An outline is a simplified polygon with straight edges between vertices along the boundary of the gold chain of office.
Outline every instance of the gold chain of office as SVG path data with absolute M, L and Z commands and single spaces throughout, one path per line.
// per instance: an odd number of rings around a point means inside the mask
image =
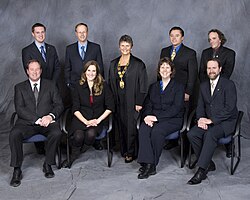
M 120 79 L 119 84 L 120 88 L 123 89 L 124 89 L 125 85 L 125 82 L 123 80 L 124 74 L 125 74 L 129 64 L 129 62 L 127 63 L 123 69 L 122 71 L 121 69 L 121 65 L 119 60 L 118 65 L 118 69 L 117 67 L 118 71 L 118 75 Z

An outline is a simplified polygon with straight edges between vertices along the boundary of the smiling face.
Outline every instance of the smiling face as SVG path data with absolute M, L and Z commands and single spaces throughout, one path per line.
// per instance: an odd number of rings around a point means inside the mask
M 32 35 L 37 42 L 39 43 L 43 43 L 45 39 L 46 33 L 45 29 L 43 28 L 45 27 L 40 26 L 39 27 L 35 27 L 33 33 L 32 31 Z
M 88 81 L 94 81 L 97 75 L 97 73 L 96 66 L 94 65 L 90 65 L 87 69 L 85 73 L 87 80 Z
M 122 55 L 129 55 L 131 53 L 132 45 L 130 43 L 124 41 L 120 42 L 119 47 L 119 48 Z
M 182 43 L 184 39 L 184 37 L 182 35 L 180 30 L 172 30 L 169 35 L 170 39 L 170 41 L 174 47 L 176 47 Z
M 208 61 L 207 66 L 207 74 L 209 78 L 209 79 L 214 80 L 218 77 L 221 71 L 221 66 L 220 68 L 218 62 L 211 60 L 212 61 Z
M 213 49 L 218 49 L 221 45 L 221 41 L 219 37 L 218 33 L 214 32 L 210 32 L 212 33 L 209 33 L 208 38 L 208 42 L 209 40 L 210 45 L 212 48 Z
M 159 73 L 162 79 L 169 79 L 172 73 L 172 71 L 171 67 L 168 63 L 164 62 L 164 64 L 163 62 L 159 69 Z
M 31 81 L 35 82 L 39 80 L 41 76 L 42 72 L 42 70 L 40 64 L 37 62 L 32 62 L 28 65 L 27 72 L 28 76 Z
M 78 25 L 75 31 L 76 36 L 79 42 L 82 43 L 86 42 L 88 37 L 88 29 L 87 27 L 83 25 L 79 25 L 79 27 Z

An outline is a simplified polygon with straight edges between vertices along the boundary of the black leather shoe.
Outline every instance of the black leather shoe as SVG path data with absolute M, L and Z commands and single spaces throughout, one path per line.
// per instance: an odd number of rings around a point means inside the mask
M 145 163 L 141 163 L 141 167 L 139 169 L 140 174 L 141 173 L 145 171 L 146 167 L 146 164 Z
M 202 182 L 202 180 L 205 180 L 207 178 L 205 170 L 202 170 L 200 167 L 197 172 L 195 174 L 187 183 L 187 184 L 194 185 L 198 184 Z
M 93 145 L 93 146 L 95 149 L 101 151 L 99 150 L 103 150 L 103 146 L 101 145 L 100 141 L 95 141 Z
M 124 159 L 125 163 L 129 163 L 133 162 L 134 158 L 134 157 L 130 155 L 126 155 L 125 157 L 125 161 Z
M 168 142 L 164 147 L 165 150 L 169 150 L 178 146 L 178 140 L 177 139 L 175 140 L 169 140 Z
M 45 162 L 44 161 L 43 168 L 43 172 L 45 173 L 45 177 L 48 178 L 53 178 L 55 176 L 53 171 L 50 165 Z
M 145 166 L 145 170 L 138 175 L 138 179 L 146 179 L 151 175 L 155 175 L 156 173 L 156 168 L 154 164 L 146 164 Z
M 67 159 L 63 161 L 61 165 L 63 169 L 64 168 L 71 168 L 73 162 L 70 161 L 69 163 Z
M 22 172 L 21 169 L 14 169 L 13 175 L 11 180 L 10 185 L 14 187 L 18 187 L 21 183 L 22 176 Z
M 215 164 L 211 159 L 211 161 L 207 169 L 207 172 L 214 171 L 216 170 L 216 168 Z

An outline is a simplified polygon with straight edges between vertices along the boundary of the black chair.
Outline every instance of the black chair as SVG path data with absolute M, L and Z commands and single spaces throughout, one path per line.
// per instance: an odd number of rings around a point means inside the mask
M 113 152 L 111 148 L 110 141 L 110 133 L 112 129 L 112 114 L 109 115 L 109 120 L 108 127 L 106 127 L 104 126 L 102 131 L 96 138 L 96 140 L 101 140 L 106 138 L 107 153 L 108 163 L 108 167 L 111 167 L 113 155 Z M 70 154 L 69 137 L 70 139 L 69 133 L 66 127 L 71 123 L 72 119 L 71 109 L 69 107 L 64 113 L 64 114 L 62 122 L 62 131 L 66 134 L 67 152 L 66 151 L 67 157 L 67 162 L 70 163 Z
M 46 144 L 47 138 L 47 137 L 39 133 L 38 133 L 36 134 L 35 134 L 27 138 L 25 138 L 23 139 L 23 143 L 28 143 L 41 142 L 45 142 Z M 59 170 L 61 167 L 61 148 L 59 143 L 56 155 L 56 165 Z M 13 127 L 15 122 L 17 118 L 17 114 L 18 113 L 14 112 L 11 117 L 11 122 L 10 120 L 11 127 Z M 59 124 L 61 124 L 60 122 Z
M 165 140 L 175 140 L 179 139 L 180 141 L 180 154 L 181 164 L 181 168 L 183 168 L 185 163 L 183 162 L 185 162 L 184 155 L 184 133 L 186 129 L 188 117 L 189 110 L 185 108 L 185 110 L 183 118 L 183 122 L 182 129 L 172 133 L 165 137 Z M 139 131 L 140 121 L 141 123 L 141 118 L 139 118 L 137 122 L 137 128 Z
M 231 146 L 232 154 L 230 168 L 230 174 L 233 175 L 235 171 L 238 166 L 241 159 L 241 123 L 244 112 L 242 111 L 238 111 L 237 121 L 236 124 L 234 132 L 230 135 L 226 137 L 223 137 L 218 140 L 218 145 L 223 145 L 231 143 L 232 144 Z M 189 150 L 189 154 L 188 159 L 189 164 L 188 165 L 190 169 L 193 169 L 195 166 L 197 162 L 197 160 L 195 160 L 192 164 L 191 161 L 191 152 L 192 148 L 190 143 Z M 191 126 L 191 124 L 195 119 L 195 109 L 190 115 L 188 120 L 187 127 L 187 131 L 189 131 Z M 237 138 L 237 145 L 238 149 L 237 152 L 235 152 L 236 146 L 235 142 Z M 234 165 L 235 160 L 236 158 L 236 162 Z

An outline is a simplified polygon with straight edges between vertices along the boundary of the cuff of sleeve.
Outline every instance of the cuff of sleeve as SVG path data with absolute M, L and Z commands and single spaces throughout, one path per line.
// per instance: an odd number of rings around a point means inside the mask
M 53 113 L 49 113 L 49 114 L 52 118 L 52 120 L 55 120 L 56 117 L 55 116 Z

